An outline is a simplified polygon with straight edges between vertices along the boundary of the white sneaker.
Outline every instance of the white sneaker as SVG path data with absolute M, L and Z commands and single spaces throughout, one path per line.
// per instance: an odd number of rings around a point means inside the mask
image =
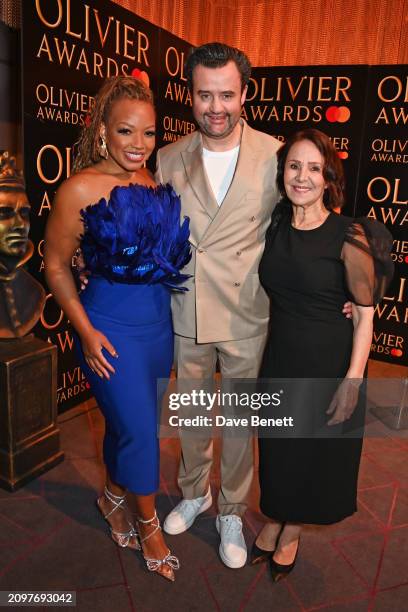
M 212 505 L 212 500 L 211 491 L 210 488 L 205 496 L 190 500 L 184 499 L 171 511 L 164 521 L 163 528 L 165 532 L 171 535 L 176 535 L 185 532 L 194 522 L 198 515 L 202 513 Z
M 242 567 L 245 565 L 247 558 L 247 550 L 245 540 L 242 531 L 242 521 L 240 517 L 232 514 L 233 515 L 217 515 L 216 522 L 216 527 L 221 539 L 219 550 L 220 558 L 226 566 L 234 569 Z

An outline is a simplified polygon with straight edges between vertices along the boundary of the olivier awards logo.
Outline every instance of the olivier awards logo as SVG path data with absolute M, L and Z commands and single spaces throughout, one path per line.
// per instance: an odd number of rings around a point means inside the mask
M 149 77 L 145 69 L 150 67 L 150 41 L 147 33 L 126 23 L 123 19 L 104 14 L 98 9 L 74 0 L 35 0 L 35 15 L 37 26 L 30 35 L 34 58 L 43 66 L 44 61 L 50 63 L 50 72 L 54 74 L 57 67 L 65 71 L 76 71 L 80 74 L 73 80 L 85 83 L 88 75 L 102 79 L 112 76 L 123 75 L 132 75 L 140 79 L 149 86 Z M 56 86 L 43 80 L 35 86 L 36 115 L 37 119 L 82 127 L 94 104 L 94 97 L 73 88 Z M 41 67 L 35 71 L 41 73 Z
M 92 109 L 94 102 L 94 97 L 86 94 L 75 91 L 71 91 L 64 88 L 57 88 L 53 85 L 48 85 L 45 83 L 39 83 L 36 88 L 35 95 L 39 105 L 36 114 L 37 119 L 44 121 L 54 121 L 60 123 L 83 126 L 85 122 L 86 116 Z
M 407 191 L 407 176 L 399 177 L 375 176 L 367 183 L 367 195 L 368 199 L 372 204 L 367 216 L 379 220 L 385 224 L 394 226 L 396 225 L 402 227 L 408 222 L 408 199 L 404 197 L 403 192 Z
M 76 366 L 71 369 L 64 371 L 60 374 L 60 384 L 57 390 L 57 401 L 58 405 L 74 398 L 90 389 L 90 386 L 79 366 Z
M 303 67 L 298 68 L 288 68 L 286 76 L 282 75 L 282 68 L 264 69 L 255 69 L 248 86 L 246 101 L 242 114 L 245 119 L 256 128 L 269 133 L 283 141 L 282 136 L 307 127 L 315 127 L 327 132 L 331 137 L 341 159 L 348 159 L 350 151 L 350 137 L 348 133 L 352 116 L 352 74 L 324 74 L 322 67 L 311 67 L 306 74 L 302 74 Z
M 392 295 L 385 296 L 380 304 L 376 304 L 375 311 L 376 319 L 385 323 L 391 324 L 394 328 L 402 330 L 400 334 L 396 333 L 391 333 L 377 329 L 374 331 L 371 349 L 371 353 L 384 355 L 388 355 L 394 358 L 400 358 L 404 356 L 405 352 L 404 344 L 405 340 L 404 335 L 405 326 L 408 325 L 408 309 L 407 305 L 408 301 L 408 285 L 406 277 L 400 277 L 398 281 L 397 285 Z
M 408 122 L 408 108 L 404 106 L 408 101 L 408 76 L 403 77 L 395 75 L 387 75 L 378 82 L 377 91 L 378 99 L 383 103 L 375 119 L 375 124 L 380 125 L 400 125 L 405 126 Z
M 162 140 L 163 144 L 174 141 L 196 130 L 195 123 L 186 118 L 186 111 L 187 109 L 189 118 L 191 114 L 192 101 L 185 74 L 185 65 L 187 49 L 183 50 L 177 48 L 176 44 L 169 43 L 166 48 L 164 55 L 161 78 L 162 114 Z
M 374 162 L 396 164 L 408 164 L 408 139 L 401 139 L 375 138 L 371 143 L 371 152 L 370 161 Z
M 185 51 L 180 51 L 174 46 L 169 46 L 166 51 L 165 56 L 165 62 L 166 74 L 169 76 L 165 90 L 164 98 L 168 101 L 175 102 L 188 106 L 192 106 L 191 94 L 187 86 L 187 80 L 184 73 L 185 57 Z
M 325 119 L 332 123 L 336 122 L 345 123 L 350 119 L 351 111 L 344 103 L 351 103 L 350 92 L 352 83 L 349 76 L 310 76 L 304 75 L 299 77 L 293 76 L 275 76 L 256 78 L 251 77 L 248 88 L 247 99 L 247 109 L 244 114 L 245 119 L 280 122 L 310 123 L 319 123 Z M 324 106 L 330 101 L 330 106 Z
M 51 202 L 56 190 L 58 182 L 70 177 L 71 171 L 71 147 L 59 147 L 51 143 L 47 143 L 40 147 L 36 156 L 36 167 L 39 179 L 44 183 L 46 187 L 40 197 L 40 205 L 36 216 L 40 217 L 45 213 L 47 214 L 51 209 Z M 40 271 L 44 268 L 41 264 Z M 50 194 L 49 186 L 52 190 Z
M 35 0 L 36 17 L 46 29 L 37 48 L 36 57 L 61 66 L 101 78 L 122 74 L 129 75 L 132 69 L 130 61 L 150 67 L 148 52 L 150 47 L 149 37 L 146 33 L 111 15 L 101 15 L 99 10 L 85 3 L 69 0 Z M 105 52 L 109 48 L 109 55 Z
M 408 76 L 380 73 L 374 81 L 373 86 L 376 96 L 372 117 L 370 140 L 369 162 L 374 163 L 373 167 L 381 165 L 382 169 L 377 176 L 370 176 L 367 186 L 367 195 L 371 205 L 367 216 L 378 219 L 388 225 L 402 227 L 408 222 L 408 188 L 407 175 L 404 166 L 408 161 L 408 139 L 402 137 L 404 127 L 408 120 Z M 397 257 L 395 261 L 402 264 L 401 258 Z

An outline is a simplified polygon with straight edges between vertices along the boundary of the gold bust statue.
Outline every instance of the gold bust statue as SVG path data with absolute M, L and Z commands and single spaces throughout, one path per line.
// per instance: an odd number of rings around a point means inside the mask
M 21 172 L 17 170 L 14 157 L 5 152 L 0 157 L 0 339 L 20 338 L 29 332 L 39 319 L 45 302 L 45 292 L 43 288 L 23 267 L 33 254 L 33 244 L 28 238 L 30 223 L 29 217 L 31 208 L 25 190 L 24 180 Z

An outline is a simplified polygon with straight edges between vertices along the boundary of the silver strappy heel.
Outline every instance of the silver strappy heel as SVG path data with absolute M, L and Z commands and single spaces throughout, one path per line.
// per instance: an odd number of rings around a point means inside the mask
M 97 498 L 96 503 L 99 510 L 109 526 L 112 540 L 122 548 L 129 548 L 135 550 L 140 550 L 140 545 L 138 539 L 138 535 L 136 530 L 132 523 L 128 521 L 130 529 L 126 532 L 119 532 L 113 529 L 113 528 L 107 519 L 118 509 L 125 512 L 125 501 L 126 495 L 120 496 L 114 495 L 105 485 L 104 492 L 104 496 L 108 501 L 112 503 L 114 507 L 107 513 L 105 515 L 100 504 L 101 497 Z
M 174 571 L 180 568 L 179 560 L 176 556 L 172 555 L 170 549 L 164 558 L 160 559 L 149 558 L 144 555 L 143 548 L 143 543 L 154 535 L 159 530 L 161 529 L 160 523 L 155 510 L 154 517 L 148 520 L 144 520 L 138 517 L 137 522 L 145 525 L 152 524 L 154 528 L 152 532 L 142 538 L 139 533 L 139 540 L 143 556 L 148 570 L 152 572 L 156 572 L 168 580 L 173 581 L 175 580 Z M 167 575 L 159 571 L 161 567 L 167 565 L 172 571 Z

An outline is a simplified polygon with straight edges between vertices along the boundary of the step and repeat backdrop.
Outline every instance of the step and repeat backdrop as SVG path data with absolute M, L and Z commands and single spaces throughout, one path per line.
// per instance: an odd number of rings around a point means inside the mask
M 326 66 L 254 68 L 248 92 L 244 115 L 251 125 L 284 141 L 287 135 L 307 127 L 313 127 L 327 133 L 334 143 L 343 162 L 347 181 L 347 200 L 343 213 L 356 217 L 366 216 L 384 223 L 394 237 L 392 257 L 395 263 L 395 275 L 386 297 L 376 308 L 371 358 L 408 366 L 408 128 L 408 66 L 385 65 L 381 66 Z
M 54 194 L 59 185 L 71 172 L 73 146 L 93 104 L 95 94 L 106 77 L 127 73 L 148 80 L 155 96 L 157 112 L 157 147 L 163 146 L 193 131 L 195 127 L 191 112 L 191 99 L 184 72 L 184 63 L 190 47 L 188 43 L 107 0 L 29 0 L 23 3 L 22 64 L 24 167 L 28 194 L 32 206 L 31 235 L 35 248 L 30 271 L 44 284 L 43 266 L 44 230 Z M 345 167 L 347 179 L 347 199 L 346 214 L 365 215 L 385 222 L 395 237 L 393 256 L 396 263 L 395 279 L 385 300 L 377 307 L 372 357 L 403 365 L 407 363 L 407 300 L 408 240 L 403 230 L 407 228 L 408 96 L 408 66 L 316 66 L 254 68 L 243 115 L 252 126 L 275 136 L 283 141 L 288 134 L 305 127 L 317 127 L 332 137 Z M 44 313 L 34 333 L 58 346 L 59 354 L 58 403 L 61 412 L 87 399 L 90 395 L 89 386 L 76 362 L 72 329 L 49 292 Z M 148 164 L 154 169 L 154 158 Z
M 370 67 L 367 89 L 367 102 L 365 110 L 364 131 L 361 150 L 359 186 L 356 207 L 357 214 L 364 215 L 382 222 L 387 226 L 393 235 L 393 259 L 395 263 L 395 273 L 393 282 L 384 300 L 376 308 L 376 318 L 371 357 L 403 365 L 408 365 L 408 184 L 408 66 L 376 66 Z
M 347 195 L 344 213 L 352 215 L 355 207 L 359 161 L 362 141 L 361 131 L 364 121 L 364 112 L 368 66 L 311 66 L 309 67 L 290 67 L 254 68 L 249 86 L 244 116 L 253 127 L 268 133 L 284 141 L 287 136 L 299 130 L 311 127 L 321 130 L 331 137 L 343 162 L 347 178 Z

